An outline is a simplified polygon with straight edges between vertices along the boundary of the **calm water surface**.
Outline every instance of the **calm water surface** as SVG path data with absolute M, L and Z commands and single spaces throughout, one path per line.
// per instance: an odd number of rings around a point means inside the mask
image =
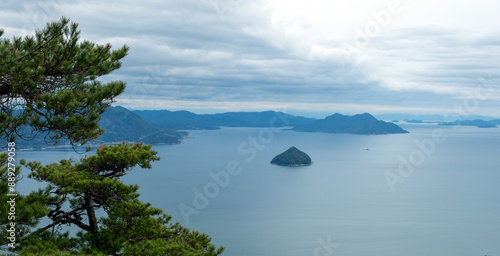
M 181 145 L 155 146 L 162 160 L 155 163 L 152 170 L 134 169 L 124 180 L 128 183 L 140 184 L 141 198 L 164 210 L 183 225 L 210 235 L 216 245 L 225 245 L 225 255 L 278 255 L 413 256 L 500 255 L 500 129 L 483 129 L 472 127 L 440 127 L 432 125 L 402 125 L 410 134 L 372 136 L 275 131 L 264 128 L 225 128 L 214 131 L 190 131 L 190 136 Z M 308 154 L 314 161 L 312 166 L 292 168 L 269 165 L 270 159 L 294 145 Z M 25 151 L 20 153 L 21 157 L 46 163 L 69 156 L 76 157 L 76 153 L 61 151 Z M 38 185 L 26 179 L 18 184 L 18 190 L 27 191 Z M 387 175 L 397 178 L 392 190 L 386 178 Z M 439 140 L 432 140 L 433 132 L 441 135 Z M 233 175 L 227 172 L 228 163 Z

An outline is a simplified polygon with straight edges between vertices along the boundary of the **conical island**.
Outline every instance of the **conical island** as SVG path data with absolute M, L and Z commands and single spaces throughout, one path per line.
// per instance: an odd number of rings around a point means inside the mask
M 271 164 L 274 164 L 282 166 L 304 166 L 311 165 L 312 161 L 310 157 L 305 153 L 296 148 L 296 147 L 293 146 L 284 152 L 276 156 L 272 159 Z

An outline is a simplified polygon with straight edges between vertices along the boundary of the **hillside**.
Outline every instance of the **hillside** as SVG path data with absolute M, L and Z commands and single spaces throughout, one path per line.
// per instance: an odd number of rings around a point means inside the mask
M 172 130 L 160 129 L 147 122 L 141 117 L 125 108 L 117 106 L 119 107 L 111 107 L 102 115 L 102 119 L 99 123 L 102 128 L 106 130 L 105 134 L 100 137 L 97 141 L 104 142 L 115 142 L 124 141 L 141 142 L 149 144 L 173 144 L 180 143 L 181 139 L 188 134 L 186 133 Z
M 378 120 L 374 117 L 367 113 L 350 116 L 346 116 L 338 113 L 319 120 L 317 120 L 309 124 L 296 126 L 292 130 L 296 131 L 309 132 L 339 133 L 360 134 L 370 135 L 404 133 L 409 133 L 395 124 Z
M 149 110 L 148 110 L 136 111 L 132 111 L 148 122 L 156 126 L 168 129 L 184 130 L 207 129 L 216 129 L 223 126 L 228 127 L 269 127 L 273 126 L 277 127 L 303 125 L 313 122 L 315 119 L 291 115 L 273 111 L 255 112 L 231 112 L 216 114 L 203 114 L 199 115 L 188 111 Z
M 312 161 L 310 157 L 305 153 L 293 146 L 284 152 L 274 157 L 270 163 L 282 166 L 304 166 L 311 165 Z
M 180 143 L 183 137 L 187 136 L 188 133 L 171 130 L 160 129 L 153 126 L 137 115 L 122 107 L 110 107 L 102 114 L 102 118 L 99 122 L 100 126 L 105 129 L 105 133 L 95 141 L 90 143 L 115 143 L 123 141 L 130 142 L 142 142 L 148 144 L 175 144 Z M 36 149 L 49 147 L 44 140 L 45 134 L 43 134 L 30 141 L 16 141 L 17 148 L 22 149 L 26 149 L 31 148 Z M 67 140 L 62 140 L 58 145 L 68 145 Z

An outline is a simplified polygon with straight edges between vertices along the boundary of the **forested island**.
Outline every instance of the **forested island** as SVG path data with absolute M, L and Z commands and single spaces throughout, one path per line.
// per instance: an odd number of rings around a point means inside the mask
M 352 116 L 348 116 L 337 113 L 320 120 L 316 120 L 309 124 L 295 126 L 292 130 L 296 131 L 309 132 L 339 133 L 357 134 L 368 135 L 388 134 L 409 133 L 397 125 L 396 124 L 378 120 L 369 113 L 360 114 Z
M 187 132 L 158 127 L 152 125 L 136 114 L 126 108 L 118 106 L 114 107 L 110 105 L 102 115 L 98 123 L 105 133 L 97 139 L 90 142 L 96 144 L 114 144 L 122 142 L 135 142 L 155 145 L 162 144 L 179 144 L 188 134 Z M 28 141 L 21 140 L 17 142 L 18 149 L 39 149 L 49 147 L 44 139 L 50 136 L 50 133 L 46 132 Z M 62 146 L 69 145 L 69 140 L 65 138 L 61 138 L 57 145 Z M 24 128 L 27 130 L 30 128 Z
M 292 115 L 274 111 L 252 112 L 232 112 L 216 114 L 208 114 L 200 115 L 186 111 L 178 111 L 172 112 L 167 110 L 149 111 L 132 111 L 123 107 L 117 106 L 106 109 L 98 123 L 106 131 L 103 135 L 93 142 L 98 144 L 105 143 L 111 144 L 119 142 L 140 142 L 153 145 L 162 144 L 178 144 L 189 134 L 184 130 L 217 129 L 221 127 L 263 127 L 290 128 L 294 131 L 309 132 L 343 133 L 372 135 L 381 134 L 408 133 L 395 124 L 378 120 L 368 113 L 351 116 L 336 114 L 329 116 L 324 119 L 318 119 Z M 18 149 L 35 149 L 47 147 L 43 135 L 28 141 L 20 141 Z M 57 145 L 65 145 L 70 142 L 62 138 Z
M 198 114 L 184 110 L 180 111 L 158 110 L 135 110 L 133 112 L 141 117 L 146 121 L 157 127 L 165 129 L 190 130 L 207 129 L 218 129 L 221 127 L 279 127 L 303 125 L 311 123 L 317 119 L 310 118 L 288 114 L 281 112 L 272 111 L 252 112 L 231 112 L 212 114 Z
M 274 157 L 270 163 L 282 166 L 307 166 L 312 164 L 312 161 L 310 157 L 305 153 L 296 148 L 296 147 L 293 146 L 284 152 Z

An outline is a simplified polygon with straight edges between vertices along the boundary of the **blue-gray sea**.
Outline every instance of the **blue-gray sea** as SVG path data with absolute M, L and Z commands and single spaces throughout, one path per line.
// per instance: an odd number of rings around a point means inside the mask
M 223 128 L 219 130 L 188 131 L 191 135 L 180 144 L 153 147 L 162 159 L 149 170 L 134 169 L 123 179 L 127 183 L 140 184 L 141 198 L 162 209 L 183 225 L 211 236 L 214 244 L 227 247 L 223 255 L 234 256 L 258 255 L 265 256 L 283 255 L 294 256 L 312 255 L 329 256 L 467 256 L 500 255 L 500 128 L 484 129 L 473 127 L 448 127 L 426 124 L 401 124 L 411 133 L 405 134 L 369 136 L 365 135 L 306 133 L 266 128 Z M 314 162 L 310 167 L 283 167 L 270 164 L 271 158 L 294 145 L 309 155 Z M 18 157 L 47 163 L 70 156 L 78 157 L 74 152 L 58 150 L 18 152 Z M 25 178 L 18 183 L 18 190 L 26 192 L 38 185 Z

